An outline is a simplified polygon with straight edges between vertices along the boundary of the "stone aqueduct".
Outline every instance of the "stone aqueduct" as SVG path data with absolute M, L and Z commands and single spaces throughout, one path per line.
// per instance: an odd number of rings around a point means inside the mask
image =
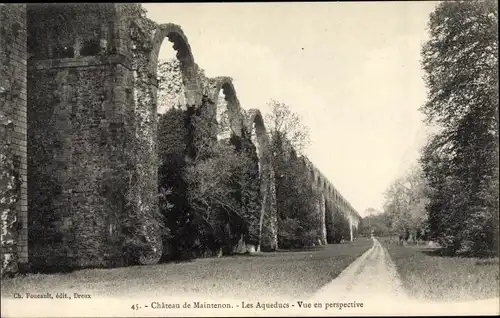
M 255 126 L 258 144 L 258 155 L 262 169 L 261 191 L 264 202 L 260 221 L 261 229 L 271 239 L 261 243 L 276 249 L 276 215 L 273 170 L 270 166 L 271 155 L 263 150 L 269 139 L 259 110 L 253 109 L 243 114 L 230 78 L 221 77 L 204 81 L 198 76 L 198 68 L 186 37 L 179 26 L 172 24 L 158 25 L 146 17 L 139 4 L 88 4 L 66 5 L 29 4 L 25 5 L 0 5 L 0 120 L 2 155 L 0 185 L 2 224 L 2 272 L 21 269 L 29 264 L 78 267 L 95 266 L 120 266 L 122 260 L 116 244 L 125 206 L 135 210 L 145 220 L 152 217 L 157 209 L 156 133 L 157 129 L 157 70 L 160 47 L 165 39 L 172 42 L 181 66 L 186 101 L 190 105 L 200 105 L 204 93 L 214 102 L 222 89 L 226 96 L 232 132 L 236 134 Z M 323 219 L 322 244 L 327 243 L 328 219 L 334 217 L 325 212 L 339 211 L 349 219 L 351 231 L 358 226 L 360 216 L 329 181 L 307 158 L 303 158 L 311 177 L 312 185 L 320 194 L 317 211 Z M 140 223 L 153 245 L 161 249 L 160 231 L 145 223 Z M 139 159 L 132 157 L 132 153 L 140 153 Z

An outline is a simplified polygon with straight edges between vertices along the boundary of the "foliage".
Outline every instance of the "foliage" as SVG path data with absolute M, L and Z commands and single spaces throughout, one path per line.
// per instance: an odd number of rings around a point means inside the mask
M 18 221 L 15 206 L 19 199 L 21 180 L 12 153 L 12 146 L 8 141 L 13 131 L 13 125 L 3 114 L 3 109 L 0 109 L 0 204 L 1 226 L 1 247 L 3 252 L 16 249 L 18 226 Z M 16 264 L 15 253 L 4 253 L 2 259 L 1 270 L 2 274 L 15 271 Z
M 194 214 L 194 221 L 200 233 L 200 243 L 202 248 L 216 249 L 223 248 L 229 253 L 243 234 L 246 243 L 256 245 L 258 241 L 258 230 L 260 206 L 257 158 L 255 151 L 255 147 L 251 148 L 248 138 L 232 135 L 230 139 L 218 141 L 216 137 L 217 133 L 213 118 L 216 114 L 209 108 L 209 100 L 196 115 L 192 117 L 192 124 L 195 131 L 192 137 L 195 149 L 192 163 L 186 169 L 185 177 L 188 186 L 187 197 Z
M 256 232 L 249 229 L 258 226 L 257 210 L 248 205 L 242 203 L 240 190 L 246 191 L 245 182 L 241 172 L 245 170 L 246 166 L 251 165 L 249 158 L 243 153 L 237 152 L 232 144 L 216 143 L 212 149 L 213 153 L 211 157 L 197 162 L 186 169 L 186 177 L 188 184 L 188 201 L 194 212 L 194 219 L 207 247 L 211 248 L 225 246 L 226 248 L 234 246 L 242 233 L 248 236 L 246 240 L 255 242 L 257 238 L 251 235 Z
M 336 210 L 333 215 L 333 232 L 330 236 L 331 243 L 333 243 L 337 244 L 342 242 L 342 240 L 347 241 L 351 240 L 350 239 L 350 225 L 348 220 L 343 213 L 342 213 L 338 210 Z
M 266 114 L 265 119 L 267 130 L 275 141 L 277 141 L 278 135 L 282 141 L 286 140 L 287 144 L 283 144 L 288 147 L 282 149 L 287 151 L 292 147 L 299 155 L 309 144 L 310 140 L 308 128 L 301 123 L 300 116 L 292 111 L 289 106 L 281 102 L 272 100 L 267 104 L 271 109 L 270 113 Z M 274 149 L 273 150 L 278 151 L 278 149 Z
M 223 249 L 226 253 L 230 253 L 242 235 L 247 244 L 258 244 L 258 217 L 260 210 L 260 200 L 257 158 L 255 148 L 245 136 L 240 138 L 233 135 L 230 139 L 217 141 L 217 133 L 220 127 L 216 120 L 213 105 L 205 96 L 201 107 L 187 107 L 186 111 L 170 107 L 165 114 L 160 116 L 159 127 L 159 153 L 161 161 L 159 172 L 160 184 L 160 192 L 167 192 L 160 199 L 160 206 L 171 235 L 165 239 L 170 247 L 169 256 L 174 258 Z
M 391 235 L 391 215 L 384 213 L 379 213 L 377 214 L 372 214 L 365 217 L 361 221 L 359 227 L 359 231 L 361 235 L 370 236 L 372 229 L 375 236 L 382 237 Z
M 0 192 L 1 242 L 2 256 L 0 268 L 2 276 L 6 273 L 16 271 L 17 264 L 16 253 L 12 253 L 16 248 L 18 232 L 20 224 L 16 214 L 16 205 L 20 198 L 21 177 L 19 173 L 19 161 L 14 153 L 15 146 L 12 142 L 12 138 L 14 134 L 14 126 L 11 108 L 12 102 L 16 100 L 16 92 L 19 86 L 18 81 L 15 76 L 15 71 L 12 67 L 13 53 L 13 37 L 7 35 L 8 28 L 2 25 L 0 28 L 0 47 L 2 47 L 2 55 L 0 58 L 0 168 Z M 0 9 L 0 19 L 8 20 L 7 18 L 13 14 L 10 6 L 3 5 Z
M 319 215 L 315 212 L 317 203 L 319 199 L 318 194 L 312 189 L 310 180 L 301 159 L 297 155 L 295 147 L 303 147 L 308 137 L 306 128 L 300 123 L 298 115 L 292 112 L 286 104 L 272 101 L 272 113 L 266 116 L 269 125 L 270 144 L 275 174 L 277 207 L 278 215 L 278 244 L 282 248 L 310 246 L 320 238 L 321 221 Z
M 426 179 L 430 187 L 428 211 L 429 215 L 429 227 L 433 238 L 452 252 L 470 252 L 479 254 L 491 251 L 498 253 L 498 115 L 498 59 L 496 53 L 498 49 L 498 16 L 497 1 L 476 1 L 442 2 L 430 16 L 430 39 L 422 49 L 422 64 L 426 74 L 425 78 L 428 89 L 428 101 L 422 108 L 427 123 L 437 125 L 440 129 L 429 141 L 423 151 L 421 158 Z
M 397 234 L 405 237 L 405 241 L 411 236 L 414 240 L 424 235 L 423 229 L 427 218 L 427 214 L 425 208 L 428 203 L 427 190 L 427 185 L 420 166 L 414 166 L 403 176 L 394 181 L 388 188 L 385 194 L 384 211 L 390 222 L 390 230 L 391 234 Z
M 164 235 L 163 241 L 166 248 L 164 257 L 176 259 L 185 257 L 194 245 L 195 239 L 192 234 L 195 229 L 191 224 L 192 218 L 191 210 L 187 200 L 187 187 L 184 175 L 186 167 L 187 130 L 186 125 L 186 113 L 177 108 L 170 108 L 159 118 L 158 137 L 158 150 L 160 162 L 158 171 L 160 200 L 159 198 L 160 213 L 164 216 L 166 225 L 169 230 L 168 235 Z

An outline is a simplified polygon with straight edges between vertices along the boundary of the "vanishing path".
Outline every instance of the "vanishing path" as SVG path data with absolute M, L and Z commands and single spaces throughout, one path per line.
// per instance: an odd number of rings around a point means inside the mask
M 389 300 L 395 302 L 408 301 L 409 299 L 403 288 L 394 264 L 390 258 L 387 251 L 376 238 L 373 238 L 373 246 L 360 257 L 348 266 L 339 276 L 323 287 L 310 298 L 313 300 L 352 301 L 358 300 L 361 301 L 369 299 L 373 301 L 385 301 Z
M 499 298 L 478 301 L 458 302 L 425 302 L 413 299 L 406 293 L 398 274 L 394 263 L 391 259 L 385 247 L 383 247 L 377 239 L 373 237 L 373 246 L 366 252 L 347 267 L 341 274 L 319 290 L 309 299 L 309 303 L 322 303 L 324 307 L 302 313 L 306 315 L 314 314 L 322 316 L 340 315 L 345 316 L 362 314 L 367 315 L 447 315 L 459 314 L 463 315 L 482 314 L 498 314 Z M 344 303 L 344 309 L 333 307 L 334 303 Z M 330 309 L 325 308 L 326 303 L 330 303 Z M 362 302 L 363 306 L 358 305 Z

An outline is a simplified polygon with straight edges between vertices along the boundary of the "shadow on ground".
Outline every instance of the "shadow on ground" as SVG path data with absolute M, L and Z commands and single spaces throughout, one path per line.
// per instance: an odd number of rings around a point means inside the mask
M 194 293 L 219 297 L 231 296 L 246 298 L 271 297 L 275 299 L 282 297 L 297 297 L 309 295 L 334 278 L 352 262 L 372 246 L 372 241 L 368 239 L 360 239 L 347 244 L 338 244 L 298 251 L 281 251 L 248 255 L 239 255 L 216 258 L 201 258 L 186 262 L 104 269 L 85 269 L 69 273 L 47 274 L 31 274 L 2 280 L 2 294 L 9 298 L 15 292 L 23 293 L 28 291 L 32 293 L 39 292 L 43 293 L 52 290 L 76 292 L 75 288 L 91 293 L 96 297 L 103 296 L 111 297 L 120 296 L 126 297 L 152 294 L 166 296 L 175 296 Z

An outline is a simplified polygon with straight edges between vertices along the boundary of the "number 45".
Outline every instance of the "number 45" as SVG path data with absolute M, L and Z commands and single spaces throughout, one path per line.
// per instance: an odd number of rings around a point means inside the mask
M 131 309 L 136 310 L 138 310 L 139 309 L 139 305 L 137 304 L 133 304 L 131 307 Z

